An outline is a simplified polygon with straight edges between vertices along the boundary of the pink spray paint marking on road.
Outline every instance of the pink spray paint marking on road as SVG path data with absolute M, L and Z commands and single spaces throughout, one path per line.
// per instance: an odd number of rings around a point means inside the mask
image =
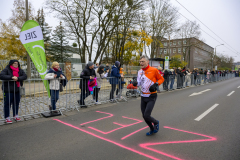
M 154 152 L 170 158 L 178 160 L 182 160 L 182 159 L 158 150 L 150 148 L 149 146 L 153 146 L 167 144 L 174 144 L 187 143 L 206 142 L 211 141 L 215 141 L 218 139 L 217 138 L 201 134 L 183 130 L 178 129 L 165 126 L 164 128 L 187 133 L 209 138 L 209 139 L 192 140 L 180 141 L 159 142 L 157 143 L 145 143 L 138 145 L 142 148 L 146 149 L 146 150 Z M 151 156 L 135 149 L 131 148 L 109 139 L 102 137 L 91 132 L 77 127 L 70 124 L 57 119 L 54 119 L 54 120 L 71 127 L 81 131 L 98 138 L 116 145 L 120 147 L 128 150 L 146 157 L 155 160 L 160 160 L 160 159 L 153 156 Z M 100 130 L 98 130 L 92 127 L 87 127 L 104 134 L 108 134 L 114 131 L 131 126 L 142 122 L 142 121 L 137 119 L 125 117 L 126 116 L 121 116 L 124 118 L 133 120 L 137 121 L 136 123 L 128 124 L 129 125 L 122 124 L 115 122 L 113 122 L 113 123 L 122 127 L 115 129 L 108 132 L 104 132 Z M 109 116 L 98 119 L 92 121 L 86 122 L 82 124 L 81 125 L 99 121 L 107 118 L 113 117 L 113 114 L 104 112 L 97 111 L 97 112 L 105 114 L 108 114 Z M 125 139 L 142 130 L 148 128 L 148 126 L 142 128 L 127 135 L 122 138 L 121 139 L 121 140 Z
M 148 143 L 140 144 L 139 146 L 148 150 L 150 150 L 159 154 L 169 157 L 173 159 L 179 160 L 183 160 L 182 159 L 166 153 L 164 152 L 158 151 L 160 150 L 153 149 L 147 146 L 152 146 L 168 144 L 172 144 L 187 143 L 205 142 L 212 141 L 216 141 L 217 139 L 217 138 L 209 136 L 202 134 L 197 133 L 183 130 L 178 129 L 165 126 L 163 127 L 169 129 L 170 129 L 178 131 L 187 133 L 197 135 L 208 138 L 210 139 L 191 140 L 181 141 L 174 141 L 164 142 L 152 143 Z
M 147 126 L 145 127 L 144 127 L 138 130 L 131 133 L 127 135 L 120 139 L 123 140 L 138 132 L 147 128 L 149 127 Z
M 117 128 L 107 132 L 102 131 L 93 127 L 88 127 L 88 128 L 103 134 L 108 134 L 121 129 L 134 125 L 139 123 L 143 122 L 143 121 L 136 119 L 123 116 L 122 115 L 123 118 L 133 120 L 138 122 L 126 125 L 121 124 L 114 122 L 113 123 L 118 125 L 122 127 Z
M 153 160 L 160 160 L 160 159 L 149 155 L 142 152 L 138 151 L 134 149 L 123 145 L 114 141 L 110 140 L 106 138 L 104 138 L 95 134 L 80 128 L 72 125 L 68 123 L 66 123 L 62 121 L 57 119 L 52 119 L 59 122 L 63 124 L 73 128 L 79 130 L 95 137 L 111 143 L 116 145 L 120 147 L 128 150 L 138 154 L 144 156 Z
M 99 111 L 97 111 L 95 112 L 111 115 L 106 117 L 101 118 L 91 121 L 80 124 L 80 125 L 84 125 L 90 123 L 102 120 L 102 119 L 106 119 L 114 116 L 113 114 Z

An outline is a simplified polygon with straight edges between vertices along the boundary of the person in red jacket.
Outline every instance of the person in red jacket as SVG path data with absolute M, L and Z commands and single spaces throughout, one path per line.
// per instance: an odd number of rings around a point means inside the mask
M 149 66 L 149 58 L 146 56 L 144 55 L 140 57 L 140 64 L 142 69 L 138 71 L 138 74 L 137 81 L 134 81 L 133 84 L 135 86 L 141 86 L 141 107 L 142 115 L 145 121 L 149 127 L 150 129 L 151 130 L 145 134 L 148 136 L 158 132 L 159 128 L 159 121 L 151 117 L 151 113 L 154 107 L 157 97 L 157 86 L 161 85 L 164 81 L 164 79 L 156 68 L 152 67 Z

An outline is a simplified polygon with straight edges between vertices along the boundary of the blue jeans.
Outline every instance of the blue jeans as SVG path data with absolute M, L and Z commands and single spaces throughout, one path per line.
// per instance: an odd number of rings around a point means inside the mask
M 174 81 L 176 79 L 171 78 L 171 80 L 169 81 L 171 81 L 170 85 L 170 89 L 173 89 Z
M 10 109 L 12 105 L 13 113 L 13 118 L 16 115 L 18 115 L 19 106 L 21 95 L 20 97 L 20 92 L 13 93 L 7 92 L 5 92 L 4 95 L 4 117 L 6 118 L 10 116 Z
M 55 110 L 56 110 L 56 104 L 59 98 L 59 90 L 50 90 L 51 94 L 51 101 L 52 109 Z

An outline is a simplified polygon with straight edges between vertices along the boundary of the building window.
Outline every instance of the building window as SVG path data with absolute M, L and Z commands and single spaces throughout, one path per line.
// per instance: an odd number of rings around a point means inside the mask
M 185 41 L 184 39 L 183 44 L 186 44 L 186 40 Z
M 160 49 L 160 54 L 162 54 L 163 50 L 164 49 Z
M 173 53 L 176 53 L 176 48 L 174 48 L 173 51 Z
M 174 40 L 173 45 L 176 45 L 176 41 L 175 42 Z
M 178 53 L 181 53 L 181 48 L 178 48 Z
M 184 49 L 183 47 L 183 53 L 187 52 L 186 51 L 185 47 Z
M 167 52 L 167 49 L 164 49 L 164 54 L 168 53 Z
M 171 49 L 169 49 L 169 53 L 171 54 Z
M 178 45 L 181 45 L 181 41 L 178 41 Z
M 170 42 L 170 46 L 172 46 L 172 42 Z
M 167 42 L 164 42 L 164 46 L 167 46 Z

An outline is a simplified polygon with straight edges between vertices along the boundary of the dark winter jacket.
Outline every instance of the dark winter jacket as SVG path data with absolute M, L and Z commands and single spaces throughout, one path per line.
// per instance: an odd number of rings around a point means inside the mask
M 206 76 L 207 75 L 207 71 L 204 71 L 204 75 Z
M 194 75 L 194 79 L 197 79 L 198 73 L 198 71 L 194 71 L 193 74 Z
M 80 79 L 81 77 L 80 82 L 79 88 L 82 89 L 87 89 L 88 91 L 88 80 L 90 80 L 90 76 L 92 76 L 96 77 L 95 71 L 94 69 L 90 69 L 88 65 L 87 65 L 83 71 L 81 72 Z
M 119 78 L 120 80 L 121 76 L 119 72 L 119 68 L 117 68 L 114 64 L 112 67 L 110 78 L 110 84 L 118 84 L 119 82 Z
M 19 87 L 17 87 L 16 81 L 12 81 L 13 73 L 12 69 L 10 67 L 10 63 L 13 64 L 11 61 L 13 60 L 11 60 L 4 70 L 3 69 L 1 73 L 0 74 L 0 78 L 1 80 L 5 80 L 2 86 L 2 90 L 6 93 L 9 92 L 14 93 L 19 92 Z M 18 81 L 20 82 L 20 86 L 23 86 L 23 81 L 27 79 L 27 76 L 25 72 L 21 69 L 20 64 L 21 63 L 17 63 L 19 64 L 19 74 Z M 15 60 L 16 61 L 18 62 L 19 61 Z
M 214 77 L 215 72 L 213 71 L 211 71 L 211 73 Z
M 169 77 L 169 73 L 166 69 L 164 72 L 164 74 L 163 78 L 166 79 Z

